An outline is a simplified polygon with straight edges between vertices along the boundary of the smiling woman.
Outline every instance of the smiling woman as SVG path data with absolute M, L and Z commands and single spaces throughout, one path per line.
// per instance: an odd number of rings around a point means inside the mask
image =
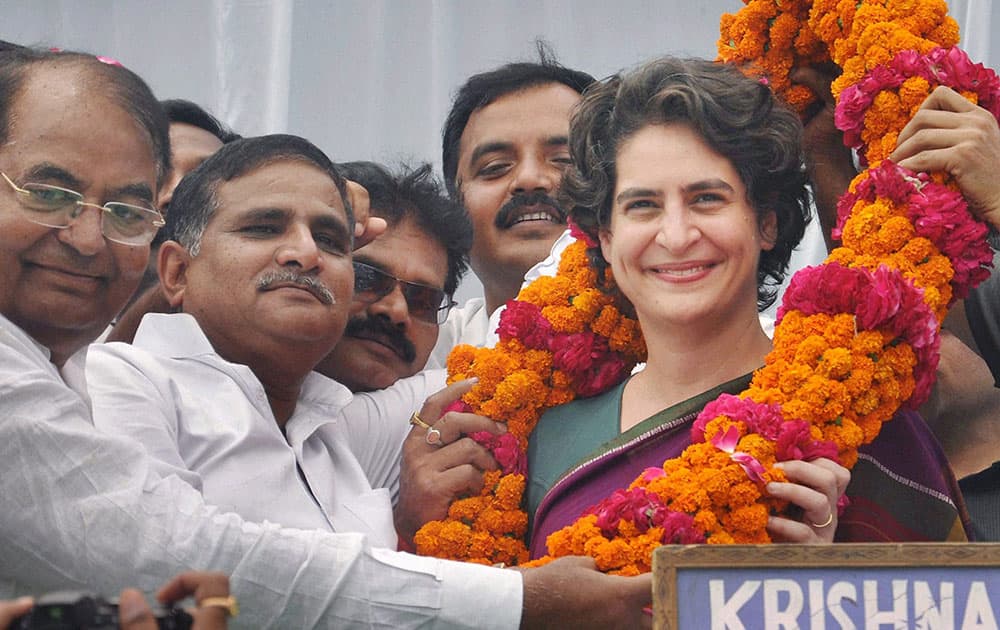
M 634 308 L 645 338 L 649 358 L 644 370 L 600 396 L 553 409 L 541 418 L 530 441 L 528 498 L 533 517 L 531 544 L 533 555 L 582 553 L 582 541 L 621 533 L 632 545 L 610 543 L 605 555 L 590 546 L 602 567 L 625 572 L 649 570 L 642 531 L 618 531 L 626 512 L 641 510 L 659 542 L 721 542 L 927 540 L 963 539 L 956 487 L 939 446 L 916 414 L 902 410 L 862 452 L 852 474 L 837 463 L 854 464 L 827 433 L 815 431 L 788 406 L 784 423 L 777 407 L 738 397 L 772 348 L 756 315 L 772 298 L 768 285 L 780 280 L 803 230 L 806 197 L 798 121 L 761 83 L 742 77 L 734 67 L 695 60 L 661 59 L 609 80 L 587 95 L 571 126 L 571 148 L 578 165 L 563 188 L 574 204 L 573 217 L 596 246 L 589 251 L 598 269 L 611 268 L 616 287 Z M 844 366 L 833 353 L 817 369 L 864 372 L 860 364 Z M 727 414 L 735 420 L 727 429 L 712 419 Z M 759 434 L 742 439 L 740 426 Z M 880 369 L 886 369 L 894 358 L 887 353 Z
M 557 276 L 532 282 L 501 318 L 498 345 L 490 350 L 457 347 L 449 358 L 450 379 L 480 378 L 462 400 L 473 411 L 507 423 L 508 433 L 527 454 L 532 556 L 591 555 L 600 569 L 629 575 L 650 570 L 651 549 L 662 543 L 714 542 L 964 540 L 962 500 L 941 449 L 917 414 L 903 409 L 866 443 L 853 440 L 855 409 L 841 409 L 829 387 L 872 389 L 905 365 L 910 347 L 867 327 L 857 335 L 853 317 L 781 329 L 805 339 L 801 361 L 811 361 L 809 372 L 792 363 L 773 387 L 790 387 L 801 395 L 784 409 L 767 396 L 741 397 L 755 368 L 775 357 L 754 310 L 772 300 L 770 282 L 782 277 L 791 251 L 803 233 L 807 204 L 799 121 L 765 86 L 731 67 L 706 61 L 664 58 L 611 78 L 589 90 L 571 122 L 570 145 L 575 164 L 564 183 L 579 241 L 564 252 Z M 520 512 L 524 465 L 516 458 L 499 474 L 486 473 L 482 495 L 452 502 L 447 520 L 428 523 L 414 536 L 420 553 L 487 561 L 523 562 L 527 555 L 511 539 L 523 533 L 527 517 Z M 615 388 L 643 350 L 649 353 L 645 369 Z M 850 287 L 831 284 L 824 293 L 854 295 Z M 632 312 L 637 316 L 646 343 L 636 339 Z M 836 335 L 836 345 L 820 345 L 820 334 Z
M 745 367 L 752 369 L 770 346 L 765 335 L 747 324 L 756 319 L 757 267 L 761 252 L 774 248 L 775 212 L 766 209 L 760 218 L 748 201 L 746 189 L 732 163 L 712 149 L 690 126 L 682 123 L 648 125 L 623 142 L 617 156 L 617 175 L 610 224 L 599 233 L 603 258 L 609 262 L 619 289 L 630 298 L 648 339 L 656 327 L 672 337 L 685 338 L 699 346 L 705 338 L 744 347 L 750 341 L 758 350 Z M 735 326 L 739 332 L 730 337 L 726 331 Z M 623 421 L 623 430 L 635 423 Z
M 800 144 L 801 129 L 792 113 L 777 104 L 766 87 L 741 77 L 733 69 L 698 60 L 662 59 L 606 82 L 588 94 L 571 123 L 571 148 L 580 166 L 569 174 L 563 190 L 573 203 L 573 217 L 597 245 L 590 252 L 598 269 L 611 268 L 616 288 L 634 309 L 648 347 L 647 366 L 620 386 L 596 398 L 553 409 L 539 420 L 528 449 L 528 504 L 533 515 L 532 552 L 543 554 L 546 537 L 649 467 L 679 453 L 689 443 L 690 423 L 707 398 L 745 383 L 772 347 L 760 324 L 757 309 L 773 299 L 764 280 L 781 281 L 791 251 L 801 237 L 808 213 Z M 827 458 L 789 463 L 781 477 L 766 475 L 758 480 L 777 501 L 787 501 L 799 507 L 800 519 L 770 517 L 767 529 L 774 539 L 798 542 L 832 541 L 838 502 L 850 478 L 847 470 Z M 727 480 L 727 484 L 756 486 L 752 474 Z M 677 531 L 695 531 L 690 521 Z M 689 532 L 677 541 L 691 542 Z

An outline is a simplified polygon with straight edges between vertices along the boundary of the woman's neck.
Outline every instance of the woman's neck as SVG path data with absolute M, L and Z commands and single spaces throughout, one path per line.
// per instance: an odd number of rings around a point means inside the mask
M 765 357 L 771 348 L 771 342 L 760 326 L 759 320 L 755 312 L 752 318 L 742 318 L 723 327 L 714 327 L 704 325 L 679 328 L 642 326 L 648 350 L 648 357 L 645 369 L 630 380 L 625 389 L 622 405 L 621 430 L 626 430 L 662 410 L 745 374 L 762 365 Z

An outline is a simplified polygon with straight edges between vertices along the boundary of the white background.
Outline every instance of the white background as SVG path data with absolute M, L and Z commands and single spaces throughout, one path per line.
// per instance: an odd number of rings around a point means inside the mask
M 454 92 L 469 75 L 514 60 L 532 59 L 536 37 L 549 41 L 562 63 L 600 77 L 664 53 L 715 57 L 719 15 L 742 7 L 740 0 L 283 0 L 179 0 L 170 2 L 129 0 L 4 0 L 0 5 L 0 38 L 22 44 L 56 46 L 113 56 L 145 78 L 159 98 L 186 98 L 200 103 L 245 136 L 285 131 L 308 137 L 336 161 L 367 159 L 393 164 L 403 160 L 425 160 L 440 165 L 440 131 Z M 995 68 L 1000 64 L 1000 21 L 1000 12 L 990 0 L 952 0 L 951 12 L 962 28 L 963 46 L 973 58 Z M 480 290 L 475 282 L 464 282 L 459 301 Z

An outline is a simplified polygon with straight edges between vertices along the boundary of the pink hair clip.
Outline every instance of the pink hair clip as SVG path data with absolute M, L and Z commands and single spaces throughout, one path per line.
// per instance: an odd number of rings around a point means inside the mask
M 122 63 L 112 57 L 100 55 L 96 55 L 95 58 L 99 61 L 106 64 L 115 66 L 124 67 Z M 58 53 L 63 52 L 63 49 L 56 47 L 50 47 L 48 52 Z
M 107 56 L 97 55 L 96 58 L 99 61 L 106 64 L 111 65 L 123 67 L 123 65 L 117 60 L 113 58 Z

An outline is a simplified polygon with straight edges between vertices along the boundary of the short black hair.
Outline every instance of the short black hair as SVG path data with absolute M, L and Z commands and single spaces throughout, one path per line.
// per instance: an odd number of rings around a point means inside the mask
M 181 123 L 191 125 L 207 131 L 216 137 L 225 145 L 242 137 L 203 108 L 194 102 L 183 99 L 168 99 L 160 101 L 170 123 Z
M 456 179 L 458 166 L 460 140 L 470 117 L 474 112 L 509 94 L 545 84 L 556 83 L 564 85 L 581 94 L 595 81 L 594 77 L 584 72 L 567 68 L 558 63 L 552 53 L 544 42 L 537 42 L 539 62 L 518 62 L 507 64 L 491 71 L 473 75 L 458 90 L 444 125 L 442 145 L 442 165 L 445 184 L 450 195 L 457 199 Z
M 220 184 L 236 179 L 269 164 L 282 161 L 297 160 L 312 164 L 328 174 L 342 197 L 347 217 L 348 231 L 353 234 L 354 220 L 346 190 L 344 179 L 337 168 L 323 152 L 304 138 L 285 134 L 275 134 L 236 140 L 227 144 L 184 177 L 176 188 L 164 229 L 168 238 L 181 243 L 193 257 L 198 255 L 202 234 L 218 207 L 217 191 Z
M 469 264 L 469 254 L 473 237 L 473 227 L 467 211 L 459 204 L 448 197 L 440 183 L 434 178 L 431 165 L 425 162 L 415 168 L 405 165 L 400 168 L 398 173 L 393 173 L 383 166 L 374 162 L 359 161 L 340 164 L 341 171 L 346 178 L 365 187 L 370 195 L 371 214 L 386 220 L 391 228 L 406 219 L 412 219 L 420 229 L 440 244 L 447 254 L 448 270 L 443 289 L 449 295 L 453 295 Z
M 12 108 L 31 71 L 37 67 L 61 65 L 75 66 L 88 73 L 99 82 L 103 91 L 111 96 L 135 121 L 146 133 L 150 142 L 157 167 L 157 185 L 162 184 L 171 168 L 171 157 L 169 141 L 169 125 L 164 111 L 148 86 L 139 76 L 119 64 L 107 63 L 90 54 L 70 51 L 35 49 L 4 42 L 0 46 L 0 144 L 6 142 L 10 129 L 10 119 Z

